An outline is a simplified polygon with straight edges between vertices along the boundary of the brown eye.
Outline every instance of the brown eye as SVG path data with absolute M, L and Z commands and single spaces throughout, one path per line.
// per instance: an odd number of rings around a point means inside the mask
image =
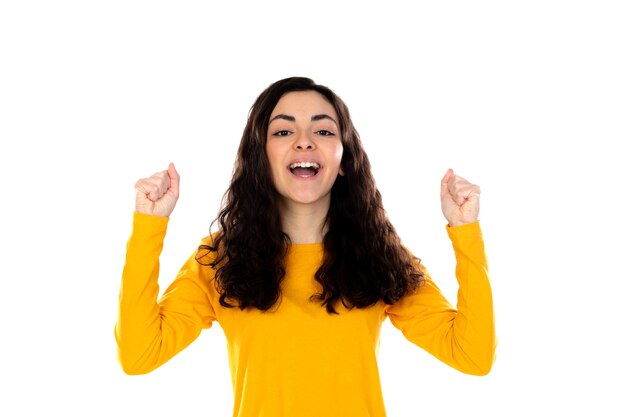
M 334 133 L 330 131 L 326 130 L 319 130 L 317 133 L 322 136 L 334 136 Z
M 282 130 L 278 131 L 273 135 L 281 137 L 283 136 L 287 136 L 292 132 L 290 132 L 286 130 Z

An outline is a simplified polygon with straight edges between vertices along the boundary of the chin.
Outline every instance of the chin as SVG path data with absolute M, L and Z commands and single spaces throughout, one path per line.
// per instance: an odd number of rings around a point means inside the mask
M 318 195 L 314 196 L 309 195 L 307 196 L 290 196 L 285 199 L 287 203 L 302 205 L 313 205 L 322 204 L 326 203 L 327 199 L 329 200 L 329 195 L 323 196 Z

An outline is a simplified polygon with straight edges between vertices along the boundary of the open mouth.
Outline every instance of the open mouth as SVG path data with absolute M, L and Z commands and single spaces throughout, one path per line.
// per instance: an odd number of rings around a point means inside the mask
M 320 169 L 320 165 L 315 162 L 297 162 L 289 165 L 289 169 L 294 175 L 305 178 L 309 177 L 314 176 L 318 173 Z

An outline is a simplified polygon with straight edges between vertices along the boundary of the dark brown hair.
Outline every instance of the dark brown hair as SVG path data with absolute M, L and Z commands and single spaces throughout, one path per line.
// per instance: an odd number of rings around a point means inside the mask
M 216 287 L 220 294 L 220 304 L 226 307 L 254 307 L 266 312 L 280 300 L 280 284 L 285 275 L 283 261 L 290 239 L 282 230 L 278 207 L 278 194 L 274 186 L 265 149 L 270 115 L 282 96 L 293 91 L 316 91 L 332 104 L 338 116 L 343 148 L 342 167 L 344 175 L 338 176 L 331 190 L 331 200 L 326 222 L 327 231 L 323 239 L 324 258 L 314 277 L 322 285 L 322 292 L 312 295 L 312 300 L 319 300 L 329 313 L 336 313 L 336 306 L 339 301 L 347 308 L 363 308 L 374 305 L 381 300 L 391 305 L 408 292 L 415 290 L 424 280 L 418 261 L 403 246 L 384 210 L 381 195 L 372 176 L 370 164 L 344 102 L 330 89 L 304 77 L 292 77 L 275 82 L 260 94 L 251 108 L 238 151 L 232 179 L 216 221 L 220 229 L 213 237 L 211 244 L 200 246 L 196 258 L 202 264 L 215 268 Z

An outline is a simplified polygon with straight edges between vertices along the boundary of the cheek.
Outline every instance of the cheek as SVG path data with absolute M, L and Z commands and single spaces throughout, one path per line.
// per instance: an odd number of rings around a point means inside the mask
M 343 147 L 340 142 L 340 144 L 337 145 L 334 150 L 334 159 L 339 167 L 340 172 L 343 174 L 340 164 L 341 164 L 343 153 Z
M 344 173 L 342 165 L 343 151 L 343 147 L 341 143 L 336 147 L 335 152 L 335 160 L 337 161 L 338 169 L 338 174 L 342 176 L 344 175 Z
M 274 170 L 277 165 L 279 164 L 279 160 L 278 156 L 279 154 L 278 150 L 276 146 L 268 145 L 266 147 L 266 155 L 271 169 Z
M 340 143 L 336 150 L 336 156 L 339 161 L 341 161 L 343 154 L 343 147 Z

